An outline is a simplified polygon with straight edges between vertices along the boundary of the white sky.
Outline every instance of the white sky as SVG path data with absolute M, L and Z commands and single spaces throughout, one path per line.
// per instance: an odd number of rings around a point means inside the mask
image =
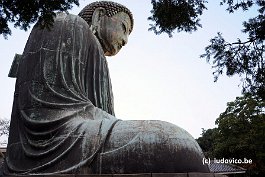
M 236 77 L 230 78 L 226 76 L 221 77 L 216 84 L 213 78 L 211 66 L 206 63 L 205 59 L 200 59 L 199 55 L 203 53 L 205 48 L 209 43 L 209 39 L 215 37 L 218 31 L 222 32 L 224 37 L 232 42 L 241 36 L 242 22 L 255 14 L 253 10 L 246 13 L 238 12 L 234 14 L 229 14 L 225 12 L 224 7 L 220 7 L 218 1 L 211 1 L 207 4 L 208 9 L 201 18 L 202 28 L 192 34 L 186 33 L 174 33 L 173 38 L 169 38 L 167 34 L 156 35 L 148 29 L 151 22 L 146 19 L 151 15 L 150 10 L 152 9 L 151 0 L 140 1 L 116 0 L 118 2 L 128 7 L 134 15 L 135 24 L 134 30 L 130 36 L 128 44 L 115 56 L 108 58 L 109 66 L 113 89 L 116 117 L 124 120 L 135 119 L 161 120 L 173 123 L 183 128 L 196 138 L 200 136 L 202 128 L 208 129 L 215 127 L 214 123 L 219 114 L 225 111 L 226 103 L 234 100 L 236 97 L 241 95 L 240 79 Z M 12 29 L 12 36 L 9 36 L 7 41 L 0 35 L 0 52 L 1 56 L 0 75 L 0 117 L 9 119 L 11 114 L 15 79 L 7 77 L 15 53 L 22 54 L 29 33 L 16 29 Z M 80 6 L 72 9 L 70 13 L 77 14 L 86 5 L 93 1 L 80 0 Z

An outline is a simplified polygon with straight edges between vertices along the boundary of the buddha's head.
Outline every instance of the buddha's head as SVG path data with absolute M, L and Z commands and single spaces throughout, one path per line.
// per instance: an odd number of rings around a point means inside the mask
M 128 40 L 128 37 L 131 32 L 133 28 L 133 23 L 134 23 L 132 14 L 129 9 L 122 5 L 114 2 L 108 1 L 98 1 L 100 2 L 95 2 L 88 5 L 79 13 L 79 16 L 83 18 L 90 26 L 90 28 L 95 36 L 97 37 L 101 45 L 106 56 L 113 56 L 117 54 L 123 46 L 127 44 Z

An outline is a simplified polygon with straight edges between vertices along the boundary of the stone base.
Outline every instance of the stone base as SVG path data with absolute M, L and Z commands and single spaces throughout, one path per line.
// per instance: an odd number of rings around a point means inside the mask
M 153 173 L 135 174 L 86 174 L 82 175 L 76 174 L 78 175 L 72 174 L 65 174 L 47 175 L 27 175 L 19 176 L 21 175 L 7 176 L 10 177 L 228 177 L 225 175 L 210 173 L 199 173 L 193 172 L 191 173 Z

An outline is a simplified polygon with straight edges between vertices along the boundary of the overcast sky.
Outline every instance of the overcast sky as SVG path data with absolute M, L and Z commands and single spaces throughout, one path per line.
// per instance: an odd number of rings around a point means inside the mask
M 173 38 L 169 38 L 167 34 L 156 35 L 148 29 L 151 22 L 146 19 L 151 15 L 150 10 L 152 9 L 151 0 L 134 0 L 115 0 L 128 7 L 133 12 L 135 23 L 134 30 L 130 35 L 128 44 L 115 56 L 107 58 L 109 66 L 114 95 L 114 101 L 116 117 L 124 120 L 135 119 L 161 120 L 173 123 L 183 128 L 196 138 L 200 136 L 202 127 L 206 129 L 215 127 L 214 123 L 219 114 L 225 111 L 226 103 L 234 100 L 236 97 L 241 95 L 240 79 L 236 77 L 229 78 L 226 76 L 221 77 L 216 84 L 214 81 L 211 66 L 206 63 L 205 59 L 200 59 L 199 55 L 203 53 L 205 48 L 209 43 L 209 39 L 215 36 L 219 30 L 228 41 L 234 41 L 239 37 L 245 37 L 241 32 L 242 26 L 242 22 L 256 13 L 253 10 L 246 13 L 238 12 L 232 15 L 224 11 L 225 7 L 220 7 L 218 1 L 212 1 L 207 5 L 208 9 L 201 18 L 202 28 L 192 34 L 188 33 L 174 33 Z M 0 81 L 1 85 L 0 90 L 0 117 L 9 119 L 11 114 L 15 79 L 7 77 L 15 53 L 22 53 L 30 31 L 26 32 L 12 28 L 12 36 L 9 36 L 7 41 L 0 35 L 0 52 L 1 56 L 0 75 Z M 72 9 L 70 13 L 77 14 L 86 5 L 92 1 L 80 0 L 80 6 Z

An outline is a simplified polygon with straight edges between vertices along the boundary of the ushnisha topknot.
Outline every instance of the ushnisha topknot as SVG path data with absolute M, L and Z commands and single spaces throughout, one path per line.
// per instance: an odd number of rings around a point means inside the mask
M 90 4 L 84 7 L 78 15 L 82 18 L 89 24 L 91 24 L 92 18 L 93 13 L 95 9 L 101 7 L 105 9 L 106 11 L 106 15 L 109 17 L 111 17 L 116 14 L 120 12 L 123 12 L 128 14 L 131 20 L 131 27 L 130 32 L 132 31 L 134 23 L 133 16 L 130 10 L 126 7 L 118 3 L 110 1 L 98 1 L 96 2 L 90 3 Z

